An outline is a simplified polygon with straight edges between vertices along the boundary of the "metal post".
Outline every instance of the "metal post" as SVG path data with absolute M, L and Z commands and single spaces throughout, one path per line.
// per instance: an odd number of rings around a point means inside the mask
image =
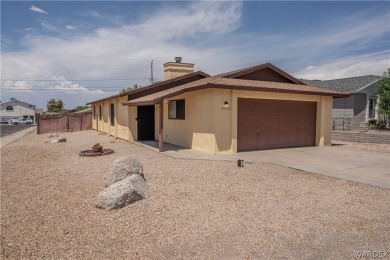
M 153 60 L 151 60 L 151 80 L 150 78 L 151 83 L 152 85 L 154 81 L 153 74 Z

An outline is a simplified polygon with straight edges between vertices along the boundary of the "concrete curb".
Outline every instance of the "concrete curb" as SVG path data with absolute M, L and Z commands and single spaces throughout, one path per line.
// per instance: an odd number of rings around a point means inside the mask
M 0 138 L 0 142 L 1 148 L 2 148 L 13 142 L 30 133 L 36 130 L 38 128 L 35 126 L 28 128 L 17 132 L 10 135 L 4 136 Z

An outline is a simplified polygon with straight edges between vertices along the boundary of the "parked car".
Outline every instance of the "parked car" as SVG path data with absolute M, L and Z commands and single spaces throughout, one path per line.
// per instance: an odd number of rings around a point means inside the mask
M 9 122 L 10 124 L 14 124 L 14 122 L 17 122 L 18 124 L 19 120 L 19 119 L 15 117 L 14 117 L 10 119 Z
M 1 118 L 1 119 L 0 123 L 3 124 L 8 124 L 8 119 L 6 118 Z
M 31 125 L 33 123 L 31 119 L 29 118 L 21 118 L 23 119 L 15 120 L 13 122 L 14 125 L 23 124 Z

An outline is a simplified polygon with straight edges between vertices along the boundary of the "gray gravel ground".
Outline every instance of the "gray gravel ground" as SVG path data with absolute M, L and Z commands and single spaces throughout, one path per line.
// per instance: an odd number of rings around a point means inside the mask
M 92 131 L 59 134 L 67 139 L 66 143 L 44 143 L 46 136 L 32 133 L 1 149 L 1 259 L 8 259 L 292 259 L 353 259 L 357 250 L 390 251 L 389 241 L 390 231 L 390 190 L 339 179 L 317 175 L 269 164 L 246 164 L 244 168 L 238 169 L 234 162 L 187 160 L 174 159 L 119 139 L 110 144 L 111 137 Z M 120 210 L 108 211 L 95 208 L 94 204 L 97 194 L 104 189 L 106 174 L 115 158 L 127 155 L 139 159 L 143 164 L 148 187 L 147 199 L 136 202 Z M 96 142 L 115 150 L 114 154 L 101 157 L 79 157 L 78 153 L 91 147 Z

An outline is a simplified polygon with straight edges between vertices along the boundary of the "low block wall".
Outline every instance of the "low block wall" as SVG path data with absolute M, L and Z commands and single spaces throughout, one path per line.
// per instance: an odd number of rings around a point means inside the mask
M 371 132 L 371 131 L 366 132 L 360 131 L 333 131 L 332 134 L 332 140 L 346 141 L 351 142 L 358 142 L 371 143 L 390 144 L 390 133 L 382 133 L 375 131 Z

